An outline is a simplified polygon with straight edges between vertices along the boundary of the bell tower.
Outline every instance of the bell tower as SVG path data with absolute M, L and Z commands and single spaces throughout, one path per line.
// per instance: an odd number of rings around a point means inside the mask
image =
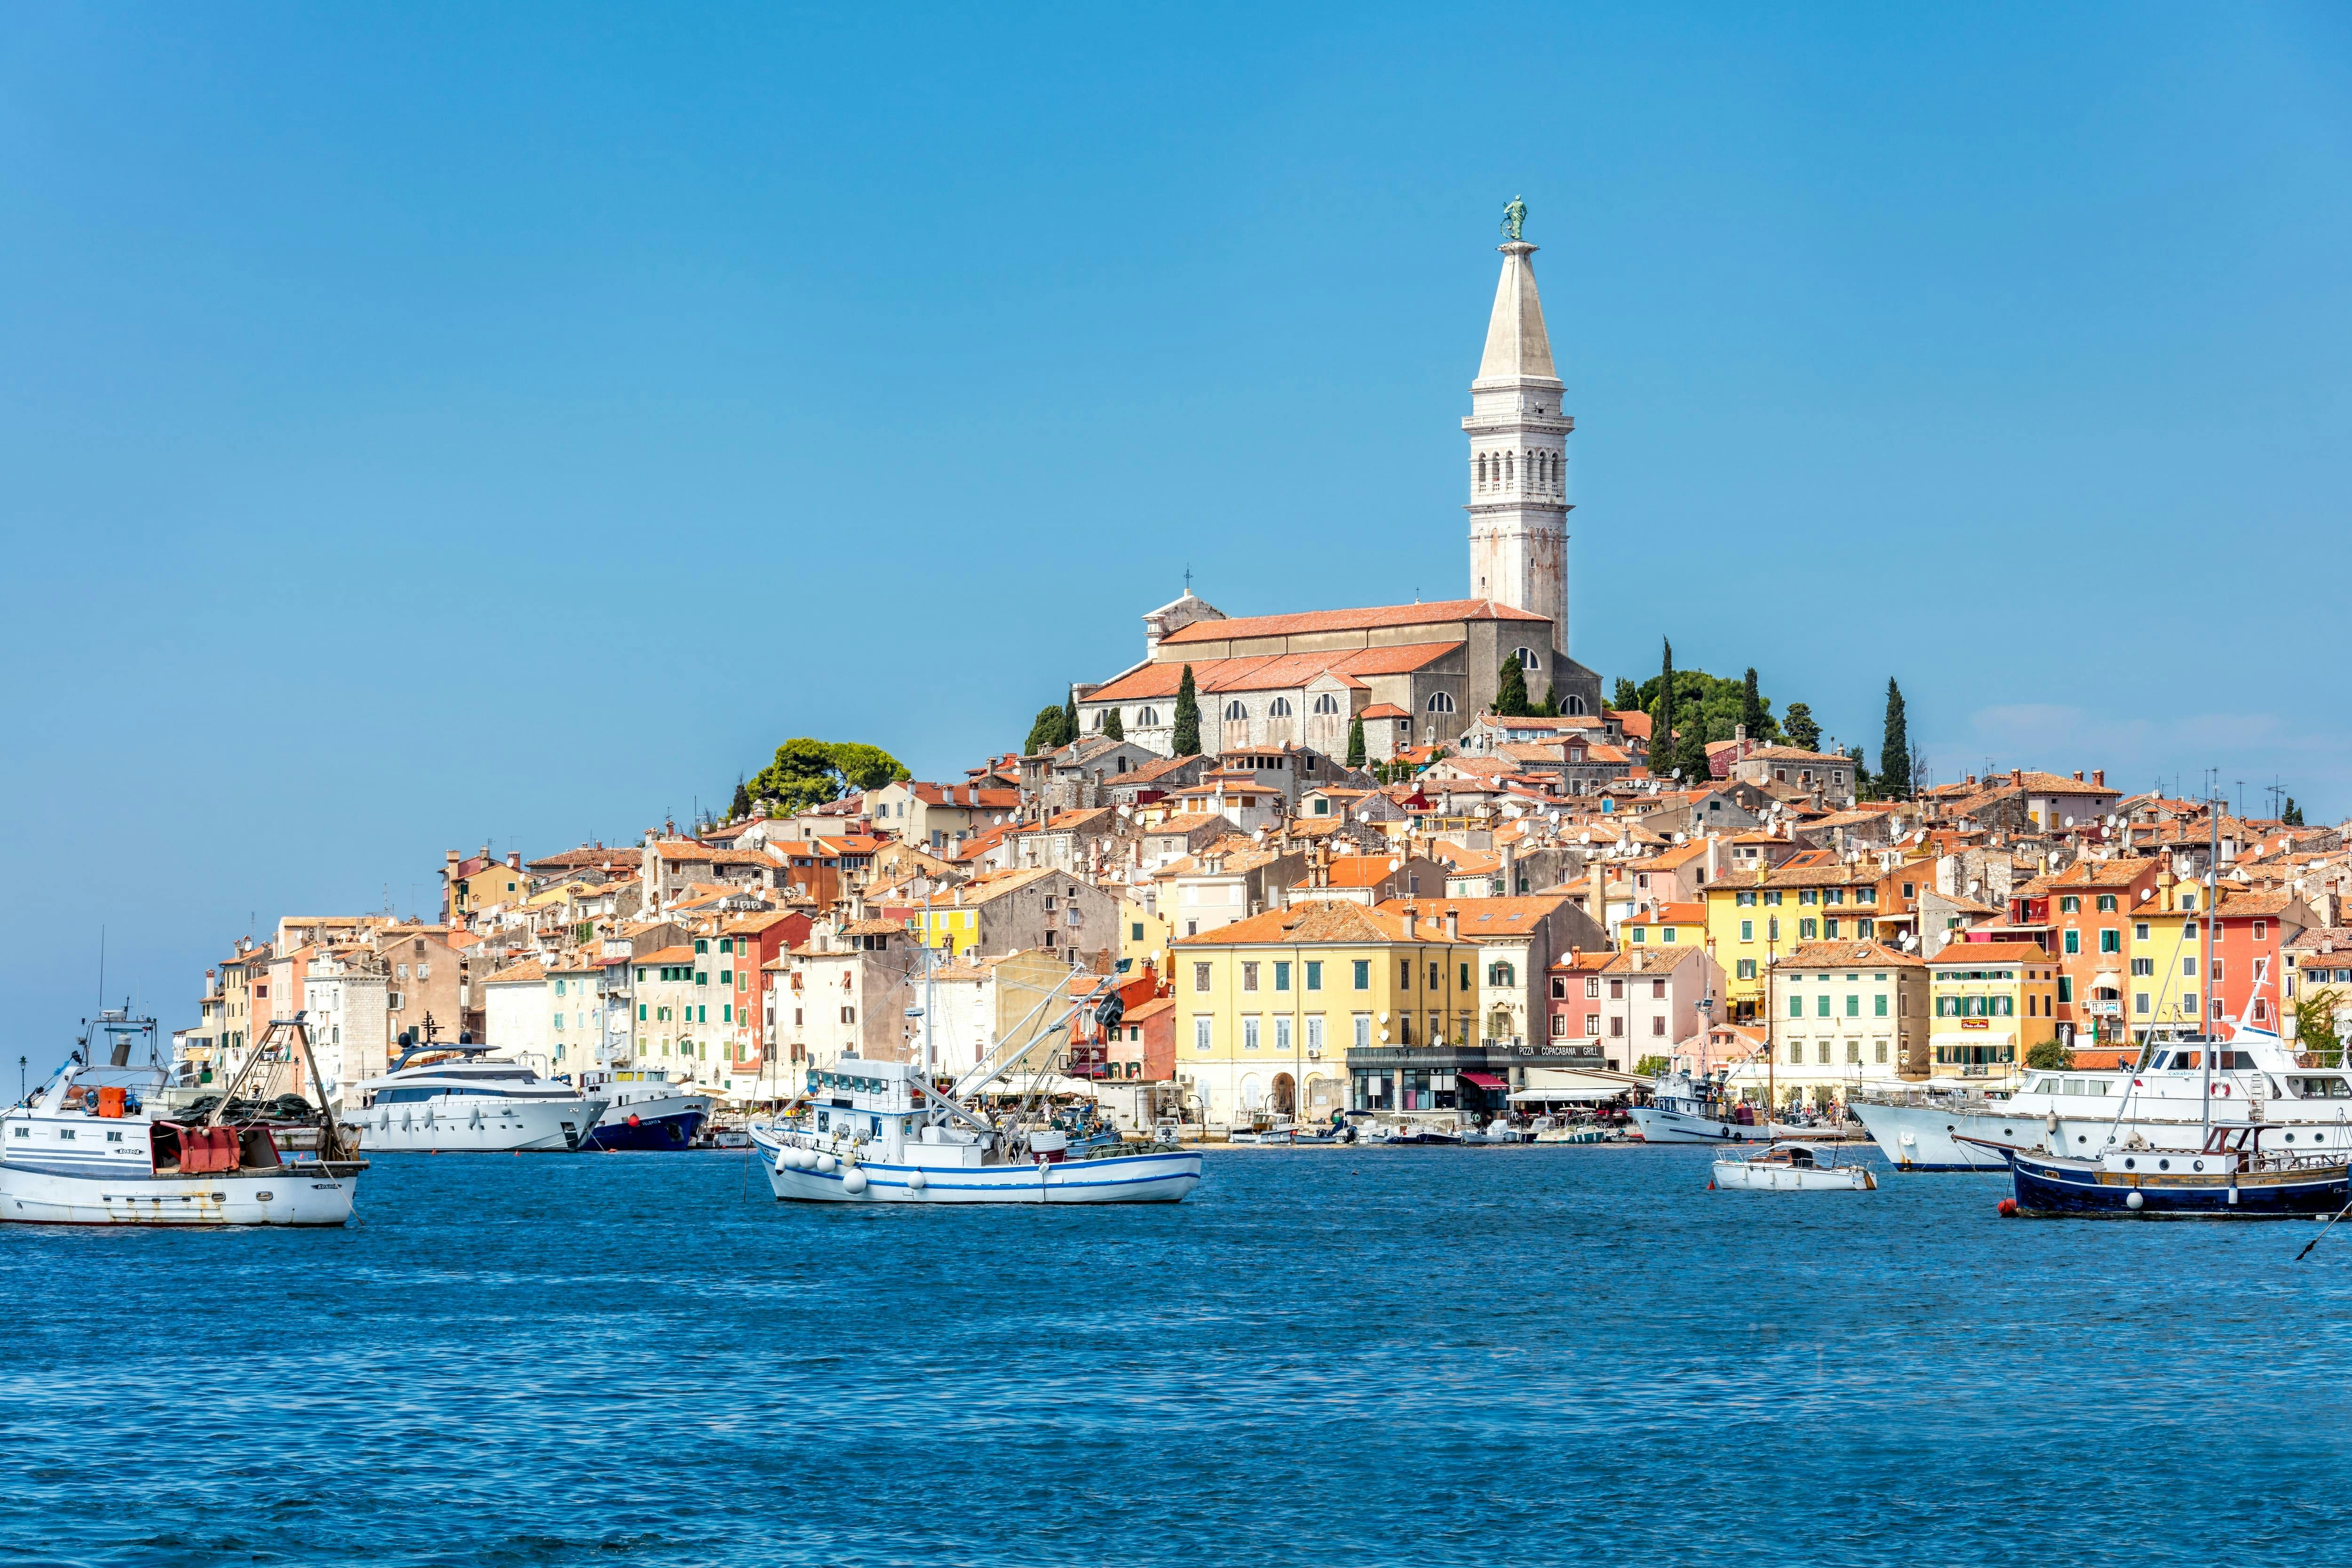
M 1473 413 L 1462 422 L 1470 447 L 1470 595 L 1550 618 L 1552 651 L 1565 656 L 1568 648 L 1566 442 L 1575 422 L 1562 412 L 1563 384 L 1557 375 L 1529 258 L 1538 247 L 1517 237 L 1525 206 L 1515 201 L 1506 217 L 1502 269 L 1478 373 L 1472 384 Z

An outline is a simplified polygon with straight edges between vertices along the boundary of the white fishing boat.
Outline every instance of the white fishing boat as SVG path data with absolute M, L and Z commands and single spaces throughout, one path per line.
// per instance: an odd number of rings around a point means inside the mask
M 343 1225 L 350 1217 L 363 1161 L 352 1156 L 330 1117 L 320 1110 L 297 1140 L 288 1124 L 240 1114 L 236 1089 L 288 1030 L 317 1082 L 307 1036 L 299 1019 L 276 1023 L 234 1081 L 201 1116 L 175 1119 L 165 1110 L 173 1094 L 162 1066 L 132 1067 L 120 1038 L 107 1065 L 91 1065 L 88 1043 L 25 1103 L 0 1112 L 0 1220 L 25 1223 L 198 1227 Z M 152 1032 L 152 1022 L 108 1014 L 99 1028 L 121 1035 L 113 1026 Z
M 1860 1162 L 1840 1163 L 1835 1153 L 1808 1143 L 1781 1142 L 1753 1156 L 1717 1159 L 1712 1164 L 1713 1185 L 1719 1189 L 1758 1191 L 1868 1191 L 1877 1189 L 1874 1172 Z
M 1746 1124 L 1736 1119 L 1733 1107 L 1715 1098 L 1713 1080 L 1696 1079 L 1687 1071 L 1656 1080 L 1649 1104 L 1633 1106 L 1628 1113 L 1634 1135 L 1646 1144 L 1748 1144 L 1770 1142 L 1775 1131 L 1768 1124 Z
M 1080 1007 L 1095 1007 L 1108 1028 L 1117 1026 L 1117 995 L 1108 978 L 1040 1034 L 1029 1033 L 1029 1023 L 1061 994 L 1052 993 L 944 1095 L 935 1089 L 921 1064 L 845 1057 L 810 1073 L 808 1098 L 797 1114 L 751 1133 L 778 1199 L 823 1202 L 1087 1204 L 1181 1201 L 1200 1185 L 1202 1155 L 1198 1150 L 1154 1145 L 1143 1153 L 1120 1153 L 1121 1145 L 1099 1145 L 1072 1158 L 1070 1135 L 1034 1105 L 983 1109 L 989 1086 L 1063 1031 Z
M 369 1152 L 560 1152 L 578 1149 L 606 1106 L 602 1092 L 584 1092 L 562 1081 L 543 1078 L 524 1063 L 488 1056 L 488 1046 L 442 1044 L 414 1045 L 386 1074 L 353 1084 L 342 1113 L 343 1124 L 360 1134 Z

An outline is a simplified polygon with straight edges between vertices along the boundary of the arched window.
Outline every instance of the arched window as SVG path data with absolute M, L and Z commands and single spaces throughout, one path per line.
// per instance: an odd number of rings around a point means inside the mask
M 1104 728 L 1108 714 L 1112 710 L 1097 710 L 1093 716 L 1092 728 L 1098 732 Z
M 1585 713 L 1585 707 L 1580 695 L 1570 695 L 1567 699 L 1567 711 L 1570 715 L 1580 716 Z
M 1426 705 L 1427 710 L 1433 713 L 1452 713 L 1455 711 L 1454 702 L 1449 694 L 1442 691 L 1432 694 Z
M 1134 723 L 1140 727 L 1154 727 L 1160 722 L 1155 708 L 1145 706 L 1137 711 Z
M 1531 648 L 1521 647 L 1516 651 L 1517 659 L 1524 670 L 1534 671 L 1540 669 L 1540 658 Z
M 1318 715 L 1337 715 L 1340 710 L 1339 701 L 1333 694 L 1325 693 L 1318 695 L 1314 703 L 1312 711 Z
M 1516 984 L 1514 966 L 1507 962 L 1495 962 L 1488 967 L 1488 984 L 1496 987 L 1508 987 Z
M 1475 486 L 1482 490 L 1486 487 L 1487 465 L 1486 455 L 1482 453 L 1475 457 Z
M 1507 453 L 1504 457 L 1504 477 L 1507 483 L 1516 479 L 1517 465 L 1514 455 Z
M 1223 718 L 1229 721 L 1246 720 L 1247 715 L 1244 704 L 1237 700 L 1227 704 L 1223 711 Z
M 1283 697 L 1277 697 L 1272 700 L 1268 709 L 1268 716 L 1273 717 L 1292 717 L 1293 711 L 1289 701 Z

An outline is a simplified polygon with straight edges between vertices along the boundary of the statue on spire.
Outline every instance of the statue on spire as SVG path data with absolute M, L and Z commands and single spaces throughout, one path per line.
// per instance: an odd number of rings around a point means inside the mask
M 1522 197 L 1516 196 L 1506 205 L 1501 228 L 1506 239 L 1517 243 L 1522 237 L 1522 226 L 1528 211 Z

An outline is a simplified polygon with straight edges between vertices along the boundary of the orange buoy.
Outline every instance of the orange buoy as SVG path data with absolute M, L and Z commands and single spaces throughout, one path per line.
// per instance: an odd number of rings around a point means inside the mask
M 1997 1206 L 1997 1213 L 2003 1218 L 2016 1218 L 2019 1211 L 2017 1203 L 2013 1197 L 2003 1197 Z

